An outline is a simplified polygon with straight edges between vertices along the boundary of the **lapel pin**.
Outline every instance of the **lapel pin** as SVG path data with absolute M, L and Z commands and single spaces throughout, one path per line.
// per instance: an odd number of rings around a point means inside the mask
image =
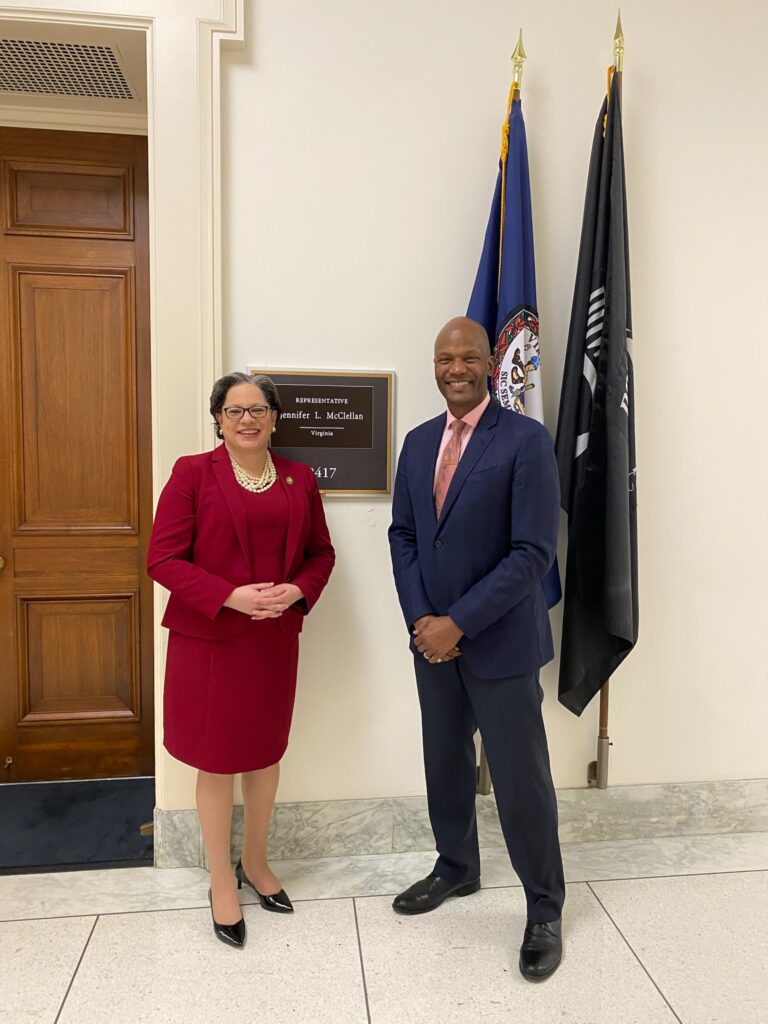
M 293 485 L 294 481 L 292 476 L 287 476 L 286 479 L 286 484 L 289 485 Z

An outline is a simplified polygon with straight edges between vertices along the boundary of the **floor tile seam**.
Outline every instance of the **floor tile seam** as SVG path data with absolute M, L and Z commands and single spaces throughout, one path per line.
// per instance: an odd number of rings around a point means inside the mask
M 611 923 L 623 941 L 666 1005 L 678 1024 L 684 1023 L 672 1006 L 669 1000 L 625 935 L 615 920 L 601 900 L 589 882 L 586 882 L 587 887 L 600 907 Z
M 30 922 L 39 922 L 63 920 L 74 920 L 95 918 L 102 915 L 98 912 L 87 912 L 80 911 L 69 914 L 47 915 L 43 916 L 14 918 L 0 918 L 0 925 Z
M 99 920 L 99 915 L 96 915 L 87 938 L 85 942 L 79 958 L 62 1000 L 55 1018 L 53 1024 L 58 1024 L 60 1018 L 67 1000 L 88 948 L 92 937 Z
M 677 879 L 711 877 L 719 877 L 725 875 L 768 874 L 768 867 L 764 868 L 749 868 L 739 869 L 727 868 L 704 871 L 676 872 L 661 875 L 661 874 L 627 876 L 608 878 L 592 878 L 580 880 L 588 884 L 609 884 L 615 882 L 638 881 L 648 880 L 648 881 L 678 878 Z
M 568 886 L 583 885 L 593 883 L 636 881 L 659 879 L 701 877 L 718 877 L 722 875 L 768 874 L 768 867 L 764 868 L 728 869 L 704 871 L 700 872 L 687 872 L 680 874 L 650 875 L 641 875 L 623 876 L 619 878 L 579 878 L 566 883 Z M 308 897 L 301 899 L 292 899 L 294 904 L 305 902 L 321 902 L 348 899 L 358 900 L 367 899 L 378 899 L 396 896 L 400 890 L 396 889 L 389 892 L 382 892 L 320 897 Z M 485 890 L 518 889 L 522 888 L 522 883 L 518 881 L 509 883 L 493 884 L 482 884 L 480 889 Z
M 78 918 L 124 916 L 137 914 L 187 912 L 207 908 L 207 902 L 177 907 L 152 907 L 129 910 L 117 910 L 93 912 L 74 911 L 70 914 L 48 915 L 25 917 L 0 918 L 0 925 L 39 921 L 60 920 L 73 920 Z M 718 877 L 725 875 L 768 874 L 768 868 L 738 870 L 726 869 L 721 871 L 691 872 L 680 874 L 624 876 L 620 878 L 600 878 L 580 879 L 568 882 L 567 886 L 599 884 L 618 882 L 679 878 L 708 877 Z M 296 898 L 291 899 L 294 904 L 327 902 L 368 899 L 380 899 L 396 896 L 399 890 L 389 892 Z M 521 882 L 495 885 L 482 885 L 482 889 L 487 890 L 518 889 L 522 887 Z M 240 903 L 244 907 L 259 906 L 258 901 Z
M 566 882 L 567 886 L 593 883 L 598 884 L 614 882 L 636 881 L 660 879 L 700 877 L 717 877 L 721 875 L 760 874 L 768 873 L 768 868 L 729 869 L 676 873 L 661 875 L 633 875 L 616 878 L 604 878 L 600 877 L 588 878 L 576 878 Z M 482 884 L 481 888 L 491 890 L 509 888 L 522 888 L 522 883 L 517 882 L 513 883 L 493 884 Z M 391 895 L 385 893 L 375 895 Z M 369 898 L 364 896 L 359 898 Z
M 353 897 L 352 902 L 356 933 L 361 974 L 362 983 L 367 1017 L 367 1024 L 371 1024 L 371 1016 L 364 962 L 361 937 L 356 905 L 356 901 Z
M 57 920 L 71 920 L 80 918 L 126 916 L 143 914 L 160 913 L 189 912 L 209 908 L 208 901 L 193 905 L 176 907 L 151 907 L 139 909 L 104 911 L 85 913 L 81 911 L 77 913 L 35 917 L 0 919 L 0 924 L 12 924 L 28 922 L 41 922 Z M 292 899 L 292 904 L 305 903 L 344 901 L 351 901 L 355 899 L 354 895 L 344 895 L 340 896 L 318 897 L 299 899 Z M 259 907 L 259 901 L 255 899 L 251 902 L 240 902 L 242 908 Z M 395 895 L 394 894 L 379 894 L 384 896 Z

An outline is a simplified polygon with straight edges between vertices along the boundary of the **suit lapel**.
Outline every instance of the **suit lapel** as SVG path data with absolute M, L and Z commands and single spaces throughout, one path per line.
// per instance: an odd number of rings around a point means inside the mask
M 223 494 L 233 520 L 236 533 L 247 565 L 251 566 L 248 538 L 245 504 L 231 466 L 228 452 L 222 443 L 212 454 L 212 462 L 215 475 Z
M 282 489 L 288 505 L 288 523 L 285 548 L 284 577 L 287 581 L 292 559 L 299 542 L 302 527 L 301 502 L 301 497 L 295 477 L 291 474 L 287 465 L 279 456 L 273 455 L 273 460 L 278 476 L 278 484 Z
M 466 449 L 459 462 L 447 493 L 440 517 L 437 523 L 437 533 L 441 529 L 455 502 L 466 480 L 485 449 L 493 439 L 499 411 L 499 407 L 492 399 L 472 434 Z

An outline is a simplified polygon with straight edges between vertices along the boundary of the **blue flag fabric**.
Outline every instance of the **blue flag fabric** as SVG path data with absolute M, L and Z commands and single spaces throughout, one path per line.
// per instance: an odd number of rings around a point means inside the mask
M 520 100 L 514 97 L 503 132 L 502 154 L 479 266 L 466 315 L 483 325 L 491 342 L 494 359 L 493 375 L 489 382 L 490 392 L 503 407 L 530 416 L 543 423 L 543 408 L 540 367 L 539 334 L 530 187 L 526 136 Z M 556 560 L 543 581 L 548 607 L 556 606 L 562 595 L 558 568 Z

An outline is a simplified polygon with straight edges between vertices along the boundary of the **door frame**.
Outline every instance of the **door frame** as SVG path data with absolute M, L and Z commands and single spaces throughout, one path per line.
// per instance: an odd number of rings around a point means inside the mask
M 125 0 L 98 0 L 98 11 L 72 10 L 73 0 L 10 0 L 0 10 L 0 23 L 10 20 L 144 31 L 147 45 L 147 123 L 149 186 L 150 313 L 153 497 L 155 501 L 178 456 L 210 448 L 213 439 L 206 410 L 211 383 L 222 372 L 221 256 L 221 100 L 220 67 L 222 46 L 243 46 L 244 0 L 145 0 L 134 4 L 136 15 L 125 15 Z M 160 623 L 165 603 L 164 593 L 156 587 L 154 607 L 156 801 L 159 809 L 193 806 L 193 772 L 180 770 L 162 747 L 162 694 L 166 639 Z M 118 118 L 58 125 L 65 129 L 130 133 Z M 0 123 L 18 127 L 47 127 L 31 110 L 5 117 L 0 107 Z M 199 288 L 199 302 L 189 302 L 190 289 Z

